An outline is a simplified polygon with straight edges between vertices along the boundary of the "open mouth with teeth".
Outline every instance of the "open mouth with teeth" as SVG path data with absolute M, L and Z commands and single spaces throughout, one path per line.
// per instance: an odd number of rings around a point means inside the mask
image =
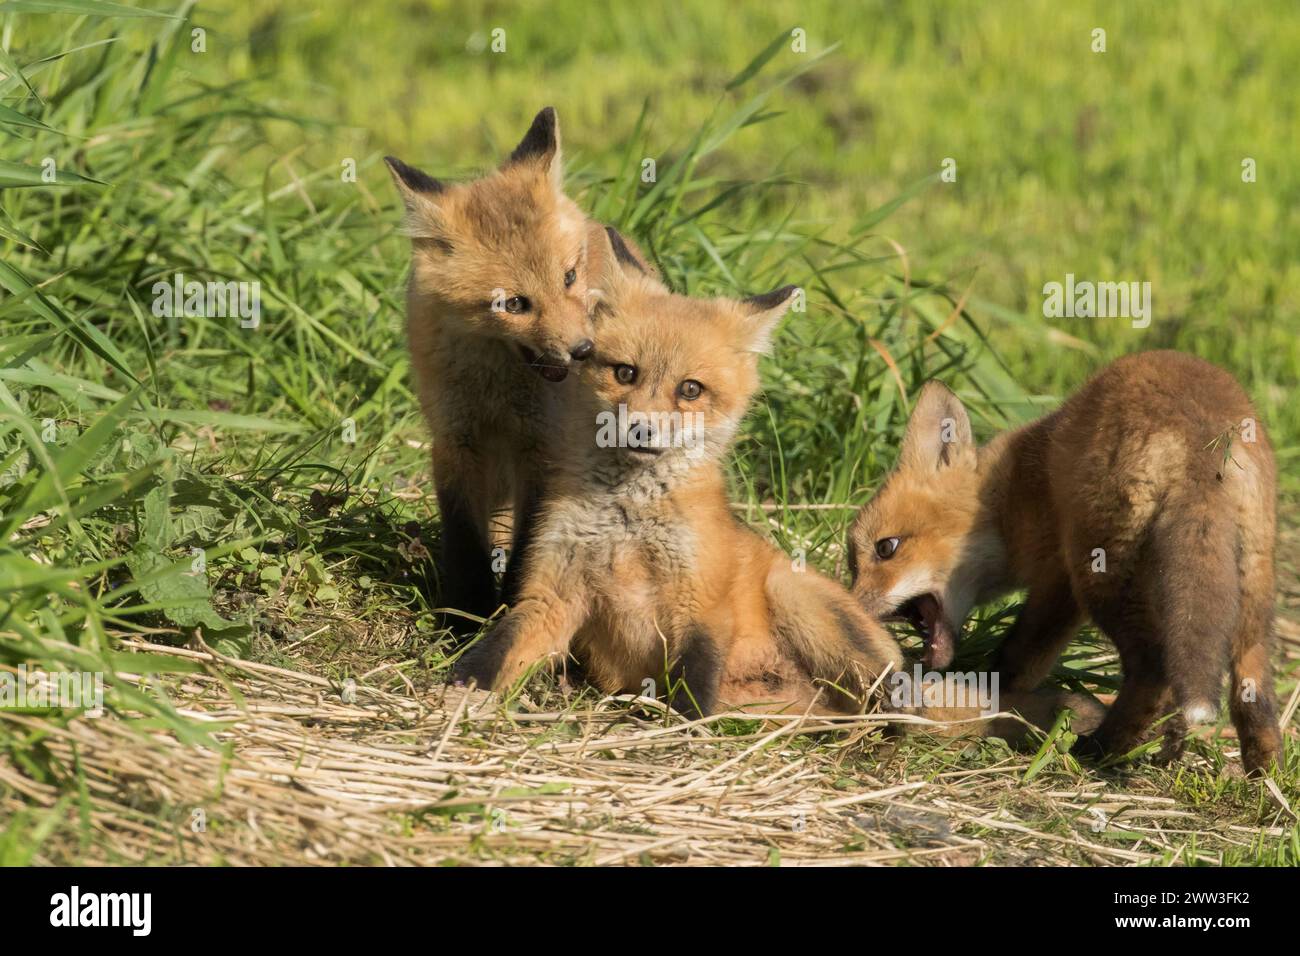
M 896 620 L 905 620 L 913 625 L 923 639 L 923 651 L 922 662 L 926 667 L 938 669 L 946 668 L 951 662 L 955 653 L 955 635 L 944 613 L 941 600 L 935 593 L 925 593 L 912 598 L 899 607 L 889 618 Z
M 525 346 L 519 346 L 526 365 L 537 373 L 545 380 L 551 382 L 561 382 L 567 377 L 568 371 L 567 363 L 553 356 L 545 354 L 540 355 L 533 350 Z

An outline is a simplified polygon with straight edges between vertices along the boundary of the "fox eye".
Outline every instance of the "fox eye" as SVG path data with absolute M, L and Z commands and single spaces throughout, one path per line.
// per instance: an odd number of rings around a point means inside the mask
M 887 560 L 894 555 L 900 543 L 899 537 L 889 537 L 878 540 L 875 545 L 875 552 L 878 558 L 882 560 Z
M 569 269 L 564 276 L 564 284 L 566 288 L 572 286 L 576 280 L 576 269 Z
M 518 314 L 528 312 L 530 308 L 530 302 L 526 297 L 518 296 L 513 296 L 505 301 L 504 305 L 507 312 L 514 314 Z
M 692 380 L 684 380 L 680 385 L 678 391 L 682 398 L 688 401 L 693 401 L 697 399 L 704 390 L 703 386 L 698 381 Z
M 618 382 L 625 385 L 630 385 L 635 382 L 637 375 L 637 369 L 633 366 L 625 364 L 620 364 L 615 367 L 614 372 L 615 377 Z

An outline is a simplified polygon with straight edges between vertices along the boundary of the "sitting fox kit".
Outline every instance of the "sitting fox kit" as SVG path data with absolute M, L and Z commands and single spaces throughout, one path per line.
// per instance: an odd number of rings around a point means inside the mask
M 1163 758 L 1177 757 L 1189 725 L 1214 719 L 1226 671 L 1230 673 L 1229 705 L 1247 771 L 1262 772 L 1278 757 L 1281 746 L 1270 661 L 1273 591 L 1275 469 L 1269 442 L 1242 388 L 1223 370 L 1186 354 L 1165 351 L 1129 355 L 1105 367 L 1058 411 L 976 448 L 967 414 L 957 397 L 937 382 L 926 385 L 911 416 L 896 468 L 856 520 L 849 538 L 855 595 L 872 614 L 908 617 L 923 634 L 926 663 L 939 669 L 949 665 L 963 620 L 974 605 L 1018 588 L 1029 589 L 1023 609 L 1002 646 L 996 664 L 1003 689 L 1015 693 L 1037 688 L 1086 617 L 1118 647 L 1124 685 L 1096 732 L 1079 740 L 1085 753 L 1123 755 L 1145 739 L 1154 722 L 1165 716 Z
M 545 456 L 547 424 L 571 364 L 587 358 L 593 347 L 589 278 L 604 268 L 589 255 L 593 236 L 600 248 L 607 248 L 603 230 L 564 195 L 559 130 L 553 109 L 541 110 L 521 142 L 498 171 L 465 183 L 445 184 L 391 157 L 387 161 L 405 206 L 405 229 L 412 241 L 412 265 L 407 297 L 407 329 L 419 402 L 432 431 L 434 480 L 442 523 L 440 574 L 442 604 L 484 617 L 498 607 L 491 553 L 490 521 L 497 510 L 512 509 L 515 539 L 512 555 L 521 550 L 531 512 L 540 493 L 537 465 Z
M 624 268 L 608 270 L 597 351 L 583 367 L 563 418 L 566 454 L 552 463 L 516 606 L 486 636 L 464 653 L 453 669 L 452 680 L 491 689 L 506 688 L 538 664 L 560 664 L 571 652 L 583 663 L 588 680 L 607 692 L 640 692 L 649 678 L 676 709 L 687 714 L 709 714 L 722 706 L 857 711 L 880 673 L 902 663 L 898 647 L 886 630 L 856 605 L 843 587 L 811 570 L 796 572 L 787 556 L 736 520 L 727 497 L 722 464 L 758 385 L 757 362 L 773 327 L 788 308 L 793 287 L 743 301 L 693 299 L 671 294 L 618 246 Z

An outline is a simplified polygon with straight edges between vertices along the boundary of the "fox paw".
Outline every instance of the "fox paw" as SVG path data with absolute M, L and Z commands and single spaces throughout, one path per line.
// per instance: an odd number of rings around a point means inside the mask
M 1278 748 L 1265 745 L 1261 746 L 1248 743 L 1242 745 L 1242 760 L 1246 776 L 1254 778 L 1268 776 L 1277 771 L 1281 761 L 1281 756 Z
M 1095 762 L 1103 760 L 1107 755 L 1106 749 L 1094 734 L 1080 734 L 1070 750 L 1071 755 L 1079 759 Z
M 482 690 L 492 690 L 499 672 L 501 663 L 499 656 L 492 654 L 490 646 L 486 648 L 483 641 L 463 653 L 453 665 L 448 675 L 448 683 L 453 686 L 468 686 L 472 683 Z

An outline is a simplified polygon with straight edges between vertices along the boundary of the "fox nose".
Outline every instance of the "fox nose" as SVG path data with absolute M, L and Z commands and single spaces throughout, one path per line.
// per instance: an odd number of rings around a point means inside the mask
M 594 343 L 589 339 L 584 339 L 570 350 L 570 357 L 576 361 L 582 361 L 589 357 L 594 349 Z
M 634 450 L 657 453 L 662 450 L 659 446 L 659 435 L 649 422 L 643 421 L 634 421 L 626 431 L 627 446 Z

